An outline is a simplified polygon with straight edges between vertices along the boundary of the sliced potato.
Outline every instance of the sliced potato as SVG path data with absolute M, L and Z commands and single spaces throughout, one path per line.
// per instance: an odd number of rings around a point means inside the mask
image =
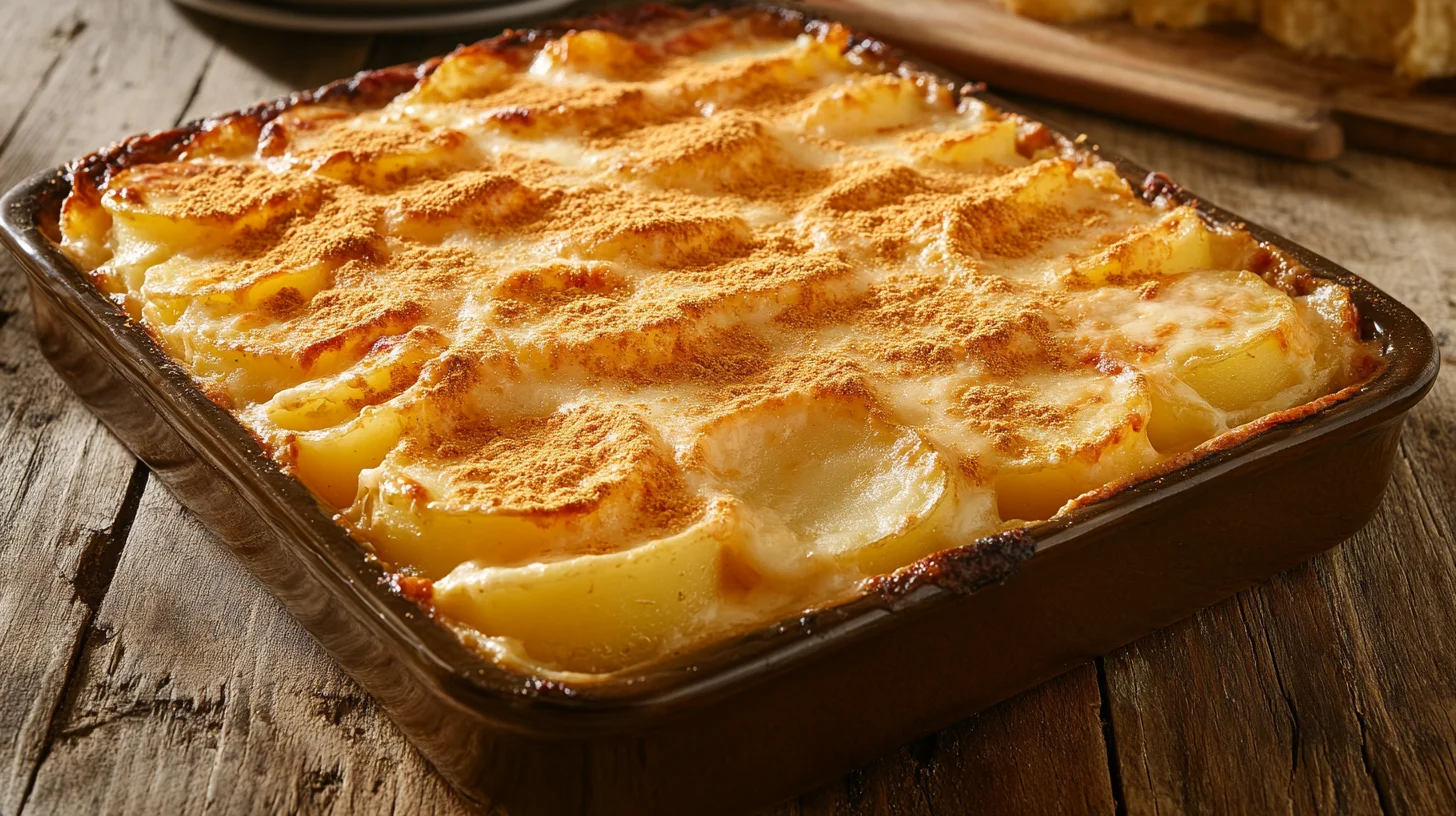
M 1314 372 L 1317 339 L 1289 296 L 1248 271 L 1203 270 L 1196 273 L 1170 276 L 1135 287 L 1106 286 L 1083 294 L 1075 301 L 1086 334 L 1082 341 L 1092 348 L 1101 348 L 1161 378 L 1162 398 L 1173 401 L 1175 410 L 1188 410 L 1190 401 L 1177 397 L 1168 376 L 1190 387 L 1210 409 L 1223 413 L 1227 428 L 1269 411 L 1292 407 L 1310 398 L 1318 384 Z M 1178 433 L 1163 436 L 1164 444 Z
M 855 69 L 845 58 L 843 51 L 848 39 L 847 29 L 832 23 L 820 38 L 802 35 L 787 49 L 775 46 L 763 57 L 747 58 L 733 51 L 722 56 L 732 64 L 720 71 L 708 73 L 702 78 L 689 76 L 675 92 L 680 100 L 696 104 L 710 105 L 715 109 L 725 109 L 736 106 L 766 91 L 777 91 L 785 87 L 797 87 L 806 92 Z
M 266 400 L 281 389 L 297 383 L 302 377 L 298 362 L 290 356 L 249 350 L 244 344 L 219 340 L 228 333 L 205 330 L 205 318 L 185 312 L 173 325 L 157 324 L 157 333 L 167 345 L 170 352 L 186 362 L 196 376 L 225 393 L 238 407 Z
M 442 349 L 441 339 L 426 332 L 416 332 L 377 347 L 355 366 L 340 374 L 301 384 L 280 392 L 265 404 L 264 410 L 268 419 L 279 428 L 290 431 L 312 431 L 333 427 L 356 417 L 363 407 L 376 404 L 402 391 L 417 379 L 424 364 Z
M 1161 454 L 1170 455 L 1185 452 L 1210 439 L 1227 429 L 1222 412 L 1215 409 L 1195 390 L 1175 377 L 1160 373 L 1149 377 L 1152 414 L 1149 418 L 1147 429 L 1149 441 Z
M 72 195 L 66 198 L 59 215 L 59 225 L 62 236 L 61 248 L 66 255 L 84 269 L 94 270 L 91 276 L 102 278 L 110 291 L 115 292 L 124 284 L 117 275 L 102 267 L 111 259 L 113 252 L 112 247 L 108 247 L 113 220 L 109 212 L 97 202 L 91 199 Z
M 838 139 L 849 139 L 874 134 L 924 121 L 931 116 L 933 104 L 949 111 L 949 95 L 940 87 L 921 80 L 893 75 L 871 75 L 836 87 L 816 101 L 803 116 L 800 125 L 804 131 Z
M 446 103 L 461 99 L 481 97 L 510 85 L 516 70 L 502 58 L 479 44 L 461 46 L 444 58 L 436 69 L 413 89 L 399 98 L 394 104 L 407 107 L 416 104 Z
M 1303 367 L 1289 357 L 1289 342 L 1281 327 L 1276 327 L 1237 347 L 1212 348 L 1208 353 L 1191 358 L 1183 363 L 1182 378 L 1212 405 L 1225 411 L 1236 411 L 1263 403 L 1303 380 Z
M 1015 172 L 1020 184 L 1012 200 L 1015 204 L 1030 207 L 1045 207 L 1060 206 L 1071 187 L 1076 176 L 1075 167 L 1071 162 L 1060 159 L 1045 159 Z
M 361 323 L 360 331 L 344 330 L 333 339 L 304 346 L 290 343 L 291 324 L 284 322 L 267 322 L 255 313 L 246 313 L 210 322 L 206 310 L 193 303 L 171 324 L 157 323 L 157 333 L 168 345 L 170 350 L 190 366 L 194 374 L 226 392 L 235 404 L 241 406 L 270 400 L 280 392 L 313 378 L 330 377 L 356 364 L 375 343 L 406 334 L 416 326 L 415 314 L 400 309 L 371 323 Z M 159 319 L 165 316 L 159 308 L 150 314 Z M 221 323 L 221 331 L 210 328 Z
M 1101 252 L 1074 265 L 1072 275 L 1093 285 L 1102 285 L 1208 268 L 1213 265 L 1210 233 L 1194 209 L 1184 207 L 1171 212 L 1149 227 L 1123 238 Z
M 1231 415 L 1233 425 L 1266 411 L 1266 404 L 1289 391 L 1286 408 L 1305 400 L 1312 384 L 1313 353 L 1316 341 L 1308 325 L 1299 318 L 1293 299 L 1249 272 L 1232 273 L 1212 273 L 1186 278 L 1181 282 L 1191 300 L 1201 305 L 1210 315 L 1202 321 L 1185 327 L 1185 331 L 1169 349 L 1170 356 L 1178 363 L 1177 376 L 1200 394 L 1210 405 Z
M 452 232 L 467 227 L 490 232 L 506 229 L 528 216 L 537 204 L 537 196 L 533 190 L 504 174 L 482 171 L 466 171 L 456 174 L 448 185 L 424 202 L 414 201 L 408 198 L 392 203 L 387 212 L 387 225 L 394 234 L 417 241 L 437 243 Z
M 358 496 L 346 514 L 357 531 L 374 544 L 381 558 L 397 566 L 415 568 L 428 578 L 440 578 L 465 561 L 505 567 L 547 559 L 566 553 L 583 553 L 680 529 L 696 504 L 686 493 L 680 473 L 652 428 L 628 409 L 584 407 L 446 434 L 439 419 L 413 425 L 422 430 L 375 468 L 361 475 Z M 455 438 L 444 450 L 432 439 Z
M 645 67 L 652 56 L 651 51 L 645 46 L 607 31 L 597 30 L 571 31 L 547 43 L 538 53 L 529 70 L 531 74 L 554 79 L 567 78 L 575 73 L 586 78 L 623 78 Z
M 398 468 L 385 466 L 360 473 L 357 501 L 345 512 L 355 530 L 372 543 L 380 557 L 391 564 L 416 570 L 425 577 L 440 578 L 464 563 L 509 563 L 551 552 L 561 534 L 564 520 L 520 514 L 452 511 L 431 503 L 432 489 Z
M 688 189 L 710 194 L 720 188 L 737 185 L 739 189 L 752 185 L 755 179 L 768 180 L 779 168 L 781 148 L 765 121 L 756 115 L 730 110 L 714 115 L 677 122 L 641 132 L 647 149 L 633 152 L 620 166 L 624 174 L 645 176 L 663 187 Z
M 323 202 L 327 188 L 316 179 L 276 174 L 260 165 L 161 162 L 140 165 L 117 175 L 102 198 L 102 205 L 112 216 L 115 229 L 119 229 L 118 242 L 134 237 L 141 241 L 163 245 L 174 251 L 209 246 L 244 232 L 259 230 L 272 222 L 293 213 L 311 211 Z M 233 194 L 219 197 L 212 192 L 219 187 Z
M 310 169 L 317 174 L 345 182 L 382 190 L 391 188 L 416 177 L 448 167 L 466 166 L 469 162 L 471 147 L 461 132 L 443 129 L 426 139 L 420 139 L 412 148 L 375 155 L 364 151 L 338 150 L 312 161 Z M 359 141 L 375 138 L 407 138 L 418 135 L 414 123 L 386 123 L 360 130 L 376 132 L 379 136 L 359 135 Z
M 110 271 L 105 277 L 110 281 L 119 282 L 126 291 L 135 293 L 142 289 L 149 268 L 172 257 L 176 250 L 173 245 L 150 236 L 143 230 L 138 230 L 134 224 L 124 219 L 114 219 L 111 233 L 112 237 L 111 255 L 105 268 Z
M 580 556 L 561 561 L 513 567 L 496 567 L 465 563 L 434 584 L 434 602 L 441 615 L 478 630 L 481 634 L 517 639 L 532 657 L 568 671 L 601 672 L 625 667 L 664 654 L 708 622 L 715 607 L 723 545 L 735 529 L 725 513 L 710 511 L 704 520 L 679 534 L 619 552 Z
M 1357 366 L 1368 361 L 1369 352 L 1362 343 L 1359 313 L 1346 288 L 1329 282 L 1319 284 L 1311 294 L 1295 299 L 1296 309 L 1303 323 L 1309 326 L 1317 341 L 1317 370 L 1323 373 L 1318 388 L 1325 391 L 1334 384 L 1351 380 L 1358 375 Z
M 1014 121 L 1003 119 L 983 122 L 968 130 L 948 134 L 926 150 L 923 155 L 932 161 L 956 167 L 980 167 L 988 165 L 1000 165 L 1019 166 L 1027 162 L 1017 151 L 1017 126 Z
M 333 508 L 348 508 L 360 491 L 361 472 L 376 467 L 399 441 L 404 429 L 404 420 L 400 413 L 389 405 L 366 407 L 353 421 L 326 430 L 298 433 L 293 440 L 294 474 L 318 496 Z
M 850 43 L 852 32 L 840 23 L 828 23 L 815 37 L 808 34 L 801 35 L 795 40 L 794 67 L 800 77 L 815 78 L 830 75 L 837 71 L 852 69 L 854 67 L 846 57 L 845 52 Z
M 864 405 L 824 398 L 811 402 L 804 398 L 783 405 L 754 409 L 707 433 L 699 445 L 708 468 L 728 492 L 751 508 L 756 532 L 745 545 L 744 559 L 757 572 L 785 578 L 813 572 L 825 561 L 854 566 L 867 575 L 894 569 L 934 550 L 942 505 L 949 505 L 950 484 L 940 456 L 914 432 L 871 415 Z
M 222 315 L 243 311 L 266 311 L 275 306 L 306 302 L 329 286 L 332 264 L 324 262 L 295 267 L 278 267 L 263 273 L 239 279 L 229 277 L 229 265 L 225 263 L 200 264 L 188 255 L 177 255 L 146 270 L 142 293 L 152 303 L 158 304 L 163 310 L 152 315 L 168 324 L 175 322 L 184 307 L 194 304 Z
M 1130 370 L 1112 376 L 1094 368 L 1025 376 L 1011 385 L 993 384 L 971 387 L 962 393 L 956 413 L 990 437 L 991 445 L 1003 459 L 994 480 L 998 511 L 1003 519 L 1035 520 L 1048 518 L 1070 499 L 1114 479 L 1136 471 L 1155 461 L 1158 455 L 1147 439 L 1146 424 L 1152 407 L 1143 378 Z
M 1061 209 L 1076 186 L 1082 186 L 1072 163 L 1061 159 L 1045 159 L 1001 174 L 975 177 L 949 207 L 939 214 L 940 226 L 938 233 L 928 233 L 919 240 L 934 241 L 939 245 L 934 254 L 977 257 L 1024 256 L 1048 240 L 1048 235 L 1041 225 L 1049 212 Z
M 579 257 L 592 260 L 611 260 L 626 258 L 645 264 L 665 267 L 686 266 L 701 262 L 728 245 L 751 246 L 753 231 L 743 219 L 735 215 L 716 215 L 676 214 L 663 211 L 654 215 L 654 220 L 602 231 L 584 241 L 567 245 L 566 251 Z

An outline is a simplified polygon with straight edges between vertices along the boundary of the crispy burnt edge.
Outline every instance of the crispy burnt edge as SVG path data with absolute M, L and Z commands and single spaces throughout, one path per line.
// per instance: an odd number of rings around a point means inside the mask
M 172 129 L 131 136 L 67 164 L 66 176 L 71 186 L 70 196 L 99 199 L 100 192 L 115 174 L 137 166 L 176 160 L 201 136 L 221 126 L 243 126 L 256 135 L 270 122 L 294 107 L 307 104 L 322 104 L 358 111 L 380 107 L 396 96 L 414 87 L 438 67 L 442 58 L 434 58 L 415 65 L 400 65 L 364 72 L 333 82 L 311 91 L 301 91 L 238 111 L 197 119 Z
M 903 599 L 922 587 L 933 586 L 958 594 L 969 594 L 989 584 L 1002 581 L 1011 576 L 1035 552 L 1035 541 L 1025 528 L 1016 528 L 983 538 L 973 543 L 932 554 L 890 573 L 869 578 L 861 584 L 861 591 L 868 595 L 876 595 L 888 603 Z
M 377 109 L 416 86 L 435 71 L 446 57 L 438 56 L 419 62 L 363 71 L 309 91 L 301 91 L 234 112 L 199 118 L 175 128 L 126 138 L 67 164 L 66 174 L 71 190 L 63 205 L 76 195 L 99 203 L 100 192 L 114 175 L 137 165 L 177 160 L 198 138 L 218 127 L 242 125 L 257 135 L 278 116 L 300 105 L 324 105 L 355 112 Z M 728 16 L 757 19 L 786 35 L 813 33 L 834 24 L 849 32 L 844 52 L 857 58 L 870 70 L 952 84 L 956 101 L 984 93 L 988 87 L 982 82 L 955 82 L 945 72 L 914 62 L 888 43 L 828 17 L 775 5 L 729 1 L 691 5 L 650 4 L 614 8 L 524 29 L 507 29 L 497 36 L 460 47 L 484 50 L 508 60 L 536 51 L 543 43 L 573 31 L 594 29 L 627 35 L 640 34 L 644 28 Z M 862 580 L 854 596 L 831 602 L 796 619 L 779 622 L 759 632 L 787 633 L 797 622 L 807 632 L 820 617 L 871 597 L 890 608 L 924 587 L 937 587 L 955 594 L 966 594 L 1009 578 L 1036 550 L 1029 528 L 1017 528 L 926 556 L 894 571 Z M 1222 435 L 1152 469 L 1125 478 L 1071 500 L 1057 515 L 1094 504 L 1193 464 L 1275 428 L 1311 416 L 1360 392 L 1371 378 L 1299 407 L 1267 416 Z M 1017 149 L 1025 156 L 1050 147 L 1064 159 L 1089 167 L 1105 159 L 1094 149 L 1056 128 L 993 104 L 999 114 L 1030 126 L 1018 136 Z M 362 554 L 382 567 L 381 585 L 435 617 L 432 581 L 390 568 L 361 547 Z M 1128 182 L 1134 193 L 1150 204 L 1176 203 L 1197 205 L 1181 186 L 1161 173 L 1151 171 L 1140 185 Z M 1300 271 L 1301 281 L 1319 278 L 1281 249 L 1259 241 L 1278 267 Z M 1212 214 L 1199 210 L 1199 216 L 1212 226 L 1243 228 L 1241 223 L 1217 221 Z M 542 684 L 537 693 L 570 686 L 536 678 Z

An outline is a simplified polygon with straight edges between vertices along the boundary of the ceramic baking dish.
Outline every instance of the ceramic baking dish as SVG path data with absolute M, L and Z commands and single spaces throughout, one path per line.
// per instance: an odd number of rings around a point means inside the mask
M 729 811 L 782 798 L 866 762 L 888 747 L 944 726 L 1191 613 L 1338 543 L 1369 521 L 1389 479 L 1404 416 L 1431 387 L 1439 363 L 1433 337 L 1415 314 L 1365 281 L 1268 230 L 1248 225 L 1253 236 L 1287 252 L 1318 275 L 1348 286 L 1387 366 L 1362 387 L 1265 420 L 1225 438 L 1218 453 L 1175 464 L 1158 478 L 1116 488 L 1057 519 L 929 557 L 841 605 L 702 650 L 669 664 L 587 685 L 565 684 L 510 672 L 481 658 L 389 587 L 387 576 L 335 525 L 302 485 L 281 471 L 227 412 L 208 400 L 182 369 L 55 248 L 56 214 L 69 185 L 62 169 L 35 174 L 0 199 L 3 238 L 28 274 L 36 329 L 43 352 L 72 389 L 251 570 L 349 673 L 381 703 L 405 734 L 465 796 L 518 813 L 699 813 Z M 374 105 L 412 84 L 427 64 L 372 72 L 254 110 L 267 113 L 311 97 Z M 1243 221 L 1129 162 L 1103 153 L 1137 189 L 1195 204 L 1211 223 Z M 115 157 L 124 163 L 162 154 L 187 138 L 193 126 L 131 140 Z

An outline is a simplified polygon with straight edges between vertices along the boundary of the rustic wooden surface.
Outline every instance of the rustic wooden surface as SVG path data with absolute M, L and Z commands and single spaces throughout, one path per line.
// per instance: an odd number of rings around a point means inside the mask
M 1276 155 L 1325 161 L 1341 154 L 1344 144 L 1456 166 L 1456 82 L 1440 80 L 1414 85 L 1388 67 L 1335 58 L 1314 59 L 1294 52 L 1247 26 L 1218 26 L 1188 30 L 1147 29 L 1126 19 L 1052 26 L 1007 12 L 1000 0 L 915 0 L 913 15 L 888 0 L 806 0 L 809 4 L 855 22 L 942 65 L 1006 90 L 1015 90 Z
M 1162 813 L 1285 812 L 1456 813 L 1456 311 L 1456 172 L 1356 152 L 1320 167 L 1269 159 L 1071 112 L 1043 108 L 1109 145 L 1347 265 L 1414 307 L 1441 336 L 1448 369 L 1408 423 L 1393 484 L 1375 522 L 1344 545 L 1269 582 L 930 737 L 763 814 Z M 0 280 L 0 813 L 461 813 L 463 807 L 371 702 L 63 388 L 36 350 L 22 281 L 7 257 Z M 161 0 L 0 3 L 0 186 L 125 134 L 240 105 L 357 70 L 439 51 L 470 33 L 441 38 L 324 38 L 264 33 L 180 13 Z

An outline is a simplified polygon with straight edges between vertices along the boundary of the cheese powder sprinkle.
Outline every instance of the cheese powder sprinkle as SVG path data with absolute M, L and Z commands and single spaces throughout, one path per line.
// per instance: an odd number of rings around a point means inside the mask
M 1210 226 L 1191 208 L 1137 194 L 1103 160 L 905 65 L 839 27 L 751 9 L 719 13 L 659 9 L 585 24 L 556 36 L 506 35 L 428 63 L 413 86 L 377 107 L 316 100 L 209 121 L 175 150 L 147 161 L 78 163 L 61 221 L 65 250 L 294 476 L 451 628 L 501 661 L 535 671 L 593 675 L 641 665 L 853 595 L 863 582 L 946 548 L 1054 515 L 1084 494 L 1148 474 L 1248 423 L 1358 384 L 1378 363 L 1362 342 L 1350 296 L 1235 229 Z

